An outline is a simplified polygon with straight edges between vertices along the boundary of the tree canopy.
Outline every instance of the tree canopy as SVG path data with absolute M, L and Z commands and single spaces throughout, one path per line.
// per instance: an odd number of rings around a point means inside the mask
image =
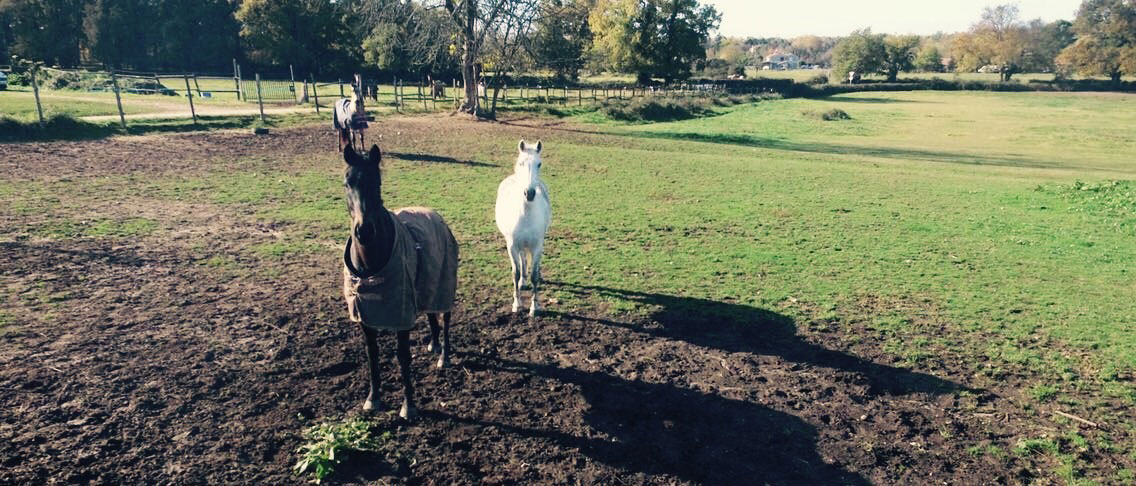
M 1130 0 L 1086 0 L 1080 8 L 1072 28 L 1077 40 L 1062 51 L 1057 62 L 1066 68 L 1087 75 L 1107 75 L 1115 82 L 1119 82 L 1123 74 L 1136 74 L 1136 3 Z

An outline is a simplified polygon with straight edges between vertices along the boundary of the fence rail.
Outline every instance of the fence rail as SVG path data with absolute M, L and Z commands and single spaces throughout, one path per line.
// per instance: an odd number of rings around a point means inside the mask
M 351 85 L 342 78 L 332 81 L 319 79 L 311 75 L 297 79 L 290 69 L 286 79 L 265 79 L 258 72 L 249 77 L 244 76 L 238 63 L 234 62 L 233 74 L 151 73 L 129 70 L 67 69 L 41 68 L 38 80 L 33 74 L 36 106 L 42 124 L 43 119 L 39 87 L 114 93 L 119 121 L 126 129 L 127 121 L 123 95 L 161 95 L 184 98 L 187 116 L 197 122 L 197 107 L 194 102 L 232 96 L 231 102 L 255 103 L 259 108 L 260 117 L 264 120 L 264 104 L 310 105 L 317 113 L 333 104 L 334 100 L 352 95 Z M 483 106 L 510 107 L 534 103 L 569 105 L 580 105 L 647 97 L 680 97 L 713 96 L 755 91 L 711 83 L 699 83 L 649 87 L 633 86 L 580 86 L 537 84 L 479 86 L 477 92 Z M 362 92 L 369 106 L 392 107 L 397 111 L 455 110 L 465 98 L 465 88 L 459 80 L 452 79 L 448 82 L 426 79 L 410 80 L 393 77 L 385 85 L 377 79 L 364 79 Z M 125 107 L 138 114 L 137 98 L 129 98 Z M 169 102 L 163 104 L 162 112 L 168 116 Z

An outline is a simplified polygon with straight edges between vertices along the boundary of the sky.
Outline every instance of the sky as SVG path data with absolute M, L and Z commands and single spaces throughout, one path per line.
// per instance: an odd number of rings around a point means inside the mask
M 720 35 L 740 37 L 779 37 L 790 38 L 808 34 L 824 36 L 844 36 L 856 29 L 867 27 L 878 33 L 907 34 L 931 34 L 939 31 L 948 32 L 964 31 L 979 19 L 984 7 L 1013 2 L 1019 7 L 1023 21 L 1041 17 L 1045 22 L 1060 19 L 1072 20 L 1081 0 L 914 0 L 795 0 L 791 1 L 737 0 L 702 0 L 702 3 L 714 5 L 722 15 Z

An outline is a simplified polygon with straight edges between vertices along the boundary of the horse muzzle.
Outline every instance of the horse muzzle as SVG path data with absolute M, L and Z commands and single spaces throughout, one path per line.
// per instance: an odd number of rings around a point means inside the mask
M 526 200 L 530 202 L 534 200 L 536 193 L 536 192 L 535 188 L 531 188 L 526 189 L 524 193 L 525 195 Z

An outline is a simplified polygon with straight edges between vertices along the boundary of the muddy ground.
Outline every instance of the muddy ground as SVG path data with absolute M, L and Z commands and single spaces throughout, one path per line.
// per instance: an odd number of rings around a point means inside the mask
M 1019 394 L 1011 378 L 1002 386 L 973 386 L 975 364 L 940 355 L 910 370 L 872 343 L 870 331 L 854 344 L 838 330 L 794 321 L 779 311 L 690 298 L 551 282 L 547 285 L 582 294 L 619 296 L 655 309 L 647 318 L 594 308 L 566 312 L 555 307 L 535 320 L 505 312 L 506 296 L 473 289 L 464 293 L 455 315 L 453 366 L 437 371 L 424 348 L 416 344 L 414 362 L 421 417 L 410 424 L 379 413 L 380 428 L 393 431 L 400 456 L 355 455 L 328 481 L 333 484 L 1011 484 L 1049 481 L 1030 458 L 973 454 L 973 448 L 1044 430 L 1012 403 Z M 302 429 L 314 421 L 360 413 L 366 378 L 360 332 L 347 321 L 341 297 L 337 251 L 274 263 L 274 271 L 219 275 L 199 261 L 255 242 L 271 228 L 251 228 L 187 204 L 154 209 L 199 231 L 134 240 L 107 238 L 44 239 L 20 233 L 25 215 L 6 215 L 0 262 L 10 321 L 0 339 L 0 484 L 301 484 L 310 480 L 291 474 Z M 58 176 L 79 177 L 110 173 L 166 174 L 192 170 L 217 156 L 327 151 L 334 138 L 323 126 L 289 130 L 270 139 L 232 132 L 44 144 L 0 145 L 0 168 L 9 179 L 42 178 L 45 166 Z M 384 409 L 395 409 L 400 396 L 391 336 L 384 336 Z M 935 312 L 912 307 L 913 324 L 936 330 Z M 468 129 L 496 131 L 499 125 L 472 124 Z M 409 126 L 406 136 L 430 136 Z

